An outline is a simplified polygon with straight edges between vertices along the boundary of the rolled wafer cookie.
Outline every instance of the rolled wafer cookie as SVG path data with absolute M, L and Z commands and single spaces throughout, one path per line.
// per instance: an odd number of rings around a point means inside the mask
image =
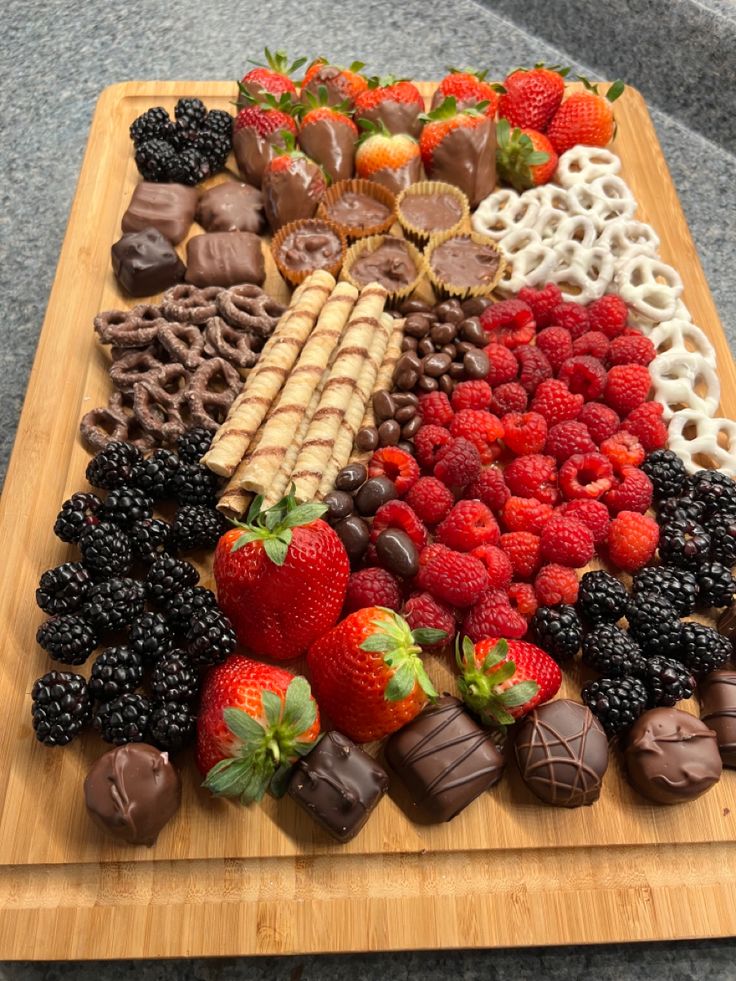
M 258 446 L 250 456 L 248 463 L 241 473 L 238 467 L 236 485 L 248 491 L 264 495 L 268 492 L 307 409 L 311 398 L 320 381 L 333 352 L 339 343 L 358 296 L 358 289 L 346 283 L 338 283 L 323 307 L 316 324 L 305 344 L 297 362 L 286 381 Z
M 326 369 L 320 383 L 312 395 L 292 442 L 288 448 L 264 501 L 266 507 L 273 505 L 284 496 L 291 480 L 291 475 L 313 417 L 321 399 L 323 389 L 329 375 L 329 369 Z
M 221 493 L 216 506 L 218 510 L 230 519 L 237 519 L 244 514 L 249 505 L 253 495 L 239 487 L 237 483 L 238 475 L 244 471 L 252 454 L 257 448 L 260 443 L 266 426 L 274 410 L 274 406 L 272 405 L 256 433 L 243 459 L 236 469 L 234 474 Z
M 396 320 L 384 354 L 383 360 L 373 385 L 371 396 L 382 390 L 392 391 L 393 383 L 393 377 L 395 368 L 401 353 L 401 348 L 404 332 L 404 320 Z M 371 427 L 375 425 L 375 417 L 371 397 L 365 408 L 364 414 L 356 432 L 365 427 Z M 372 457 L 372 451 L 361 451 L 356 448 L 352 453 L 348 462 L 356 462 L 365 463 Z
M 232 476 L 265 416 L 294 365 L 305 342 L 316 322 L 321 309 L 335 285 L 334 277 L 322 270 L 318 270 L 305 281 L 296 304 L 280 322 L 251 372 L 240 395 L 236 400 L 237 406 L 220 429 L 218 439 L 203 458 L 203 463 L 211 470 L 223 476 Z
M 380 329 L 379 321 L 388 293 L 379 283 L 372 283 L 364 287 L 352 312 L 320 401 L 298 456 L 292 476 L 297 501 L 311 500 L 317 491 L 324 471 L 331 459 L 337 434 L 355 388 L 363 363 L 368 356 L 368 351 L 375 331 Z
M 379 321 L 380 329 L 375 332 L 370 346 L 368 356 L 364 362 L 357 380 L 357 384 L 340 426 L 330 461 L 323 474 L 316 496 L 321 500 L 334 486 L 334 481 L 338 472 L 349 460 L 355 437 L 370 399 L 375 381 L 382 364 L 395 321 L 389 314 L 383 313 Z

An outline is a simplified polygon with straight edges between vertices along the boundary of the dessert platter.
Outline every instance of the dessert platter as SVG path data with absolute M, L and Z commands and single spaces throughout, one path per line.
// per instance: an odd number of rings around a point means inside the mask
M 212 955 L 424 947 L 503 946 L 724 935 L 736 932 L 736 659 L 736 378 L 730 353 L 642 98 L 620 82 L 594 85 L 557 68 L 519 69 L 493 83 L 484 72 L 450 70 L 438 84 L 372 77 L 359 62 L 348 67 L 269 53 L 237 83 L 127 83 L 105 90 L 98 105 L 2 501 L 1 540 L 13 577 L 1 599 L 7 641 L 1 683 L 5 706 L 0 761 L 0 958 Z

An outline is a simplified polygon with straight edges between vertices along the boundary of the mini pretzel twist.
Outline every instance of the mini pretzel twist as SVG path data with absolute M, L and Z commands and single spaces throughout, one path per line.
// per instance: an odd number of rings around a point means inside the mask
M 136 384 L 133 389 L 133 413 L 143 429 L 161 443 L 171 445 L 186 428 L 182 413 L 182 407 L 185 403 L 183 386 L 189 377 L 181 364 L 164 365 L 157 380 L 146 379 Z
M 154 439 L 147 433 L 140 430 L 130 410 L 131 397 L 128 393 L 116 392 L 111 397 L 107 406 L 92 409 L 84 415 L 80 423 L 80 433 L 85 444 L 95 454 L 112 440 L 130 442 L 144 452 L 154 447 Z
M 217 298 L 217 308 L 220 315 L 232 326 L 247 330 L 264 338 L 269 337 L 287 307 L 270 297 L 258 286 L 251 284 L 244 284 L 222 291 Z
M 680 409 L 687 408 L 709 417 L 715 416 L 720 399 L 720 384 L 716 370 L 699 353 L 690 351 L 678 351 L 660 354 L 649 366 L 656 401 L 660 402 L 664 408 L 663 417 L 666 422 Z M 697 389 L 704 389 L 702 395 Z
M 229 326 L 221 317 L 213 317 L 207 323 L 204 334 L 205 344 L 204 352 L 209 356 L 218 356 L 223 358 L 230 364 L 237 368 L 247 369 L 253 367 L 257 361 L 259 356 L 252 335 Z
M 712 466 L 732 477 L 736 477 L 736 422 L 722 417 L 708 418 L 696 410 L 688 408 L 675 412 L 669 422 L 668 447 L 680 457 L 689 473 L 694 473 L 706 466 Z
M 123 354 L 115 358 L 109 369 L 110 377 L 115 387 L 121 391 L 131 391 L 136 383 L 145 380 L 157 381 L 164 365 L 152 352 L 152 348 L 144 349 L 125 349 Z
M 613 259 L 607 251 L 599 247 L 587 248 L 574 241 L 568 241 L 555 245 L 554 250 L 556 258 L 556 266 L 548 275 L 549 280 L 556 283 L 567 295 L 566 299 L 582 304 L 586 304 L 603 295 L 613 279 L 614 269 Z M 571 287 L 569 293 L 564 287 Z
M 123 348 L 141 348 L 150 344 L 156 339 L 159 327 L 165 322 L 158 307 L 144 306 L 140 305 L 130 310 L 117 310 L 102 312 L 94 318 L 94 328 L 102 344 Z M 152 315 L 155 310 L 157 316 Z
M 677 271 L 660 260 L 640 254 L 633 256 L 622 264 L 616 274 L 616 281 L 620 295 L 625 302 L 651 321 L 660 322 L 668 320 L 675 315 L 677 300 L 682 292 L 683 284 Z
M 621 163 L 618 157 L 605 148 L 585 146 L 581 144 L 566 151 L 560 156 L 554 179 L 564 188 L 570 188 L 577 184 L 589 184 L 599 177 L 618 174 L 621 168 Z
M 163 294 L 161 306 L 164 316 L 171 321 L 198 325 L 203 324 L 216 313 L 216 298 L 222 291 L 222 287 L 214 286 L 200 288 L 187 284 L 179 284 L 172 287 Z
M 710 368 L 715 369 L 717 365 L 715 349 L 703 331 L 690 321 L 676 317 L 668 321 L 655 325 L 648 336 L 657 351 L 657 355 L 698 353 Z
M 606 223 L 599 237 L 598 244 L 608 248 L 618 263 L 622 262 L 636 255 L 641 254 L 657 257 L 660 241 L 658 236 L 650 225 L 633 219 L 618 218 Z
M 597 242 L 598 232 L 595 222 L 585 214 L 565 216 L 557 227 L 549 244 L 554 245 L 563 244 L 567 242 L 574 242 L 590 250 Z
M 560 226 L 569 216 L 567 212 L 550 205 L 541 205 L 533 223 L 530 227 L 537 232 L 543 242 L 549 244 L 555 237 Z
M 608 195 L 595 188 L 596 182 L 592 185 L 585 185 L 581 184 L 573 186 L 568 193 L 570 197 L 570 205 L 572 213 L 588 215 L 594 222 L 600 231 L 607 222 L 622 217 L 631 218 L 636 210 L 636 201 L 630 197 L 617 197 L 612 194 Z M 600 180 L 619 181 L 616 177 L 598 179 Z
M 199 327 L 192 324 L 172 323 L 165 323 L 160 326 L 158 332 L 158 340 L 162 346 L 174 360 L 190 370 L 195 369 L 203 360 L 204 338 Z
M 537 200 L 509 189 L 504 189 L 493 193 L 482 201 L 472 217 L 474 231 L 500 242 L 509 233 L 520 228 L 531 227 L 541 206 Z
M 503 294 L 518 292 L 525 285 L 536 286 L 547 281 L 557 261 L 555 251 L 543 243 L 537 232 L 530 228 L 519 228 L 508 234 L 503 241 L 502 248 L 508 261 L 501 280 L 496 289 Z
M 241 389 L 242 381 L 238 372 L 222 358 L 213 358 L 203 362 L 191 376 L 184 395 L 192 422 L 196 426 L 201 426 L 215 432 L 223 422 L 234 399 Z

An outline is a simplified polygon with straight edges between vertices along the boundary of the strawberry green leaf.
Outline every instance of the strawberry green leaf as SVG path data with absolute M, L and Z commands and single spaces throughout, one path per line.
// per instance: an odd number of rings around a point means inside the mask
M 546 151 L 537 151 L 533 150 L 526 158 L 526 162 L 527 166 L 532 166 L 544 164 L 549 160 L 550 156 Z
M 502 727 L 513 725 L 516 721 L 514 717 L 505 709 L 501 703 L 495 703 L 490 705 L 479 713 L 479 717 L 484 725 L 491 726 L 496 725 Z
M 316 718 L 316 706 L 311 694 L 311 690 L 309 684 L 303 676 L 297 676 L 289 684 L 284 701 L 282 720 L 283 724 L 293 728 L 295 733 L 300 734 L 311 728 Z
M 503 705 L 507 707 L 518 707 L 524 704 L 535 696 L 539 690 L 539 684 L 530 680 L 521 682 L 509 688 L 500 695 Z
M 288 548 L 283 542 L 277 539 L 268 539 L 264 541 L 264 549 L 269 559 L 277 566 L 282 566 L 286 560 Z
M 391 638 L 384 634 L 376 634 L 369 636 L 360 646 L 361 649 L 368 652 L 376 652 L 385 653 L 393 650 L 393 644 Z
M 412 633 L 414 641 L 421 646 L 431 646 L 438 643 L 447 637 L 446 631 L 434 628 L 417 628 Z
M 263 690 L 261 694 L 263 710 L 267 723 L 270 728 L 276 727 L 281 720 L 283 705 L 282 698 L 277 694 L 269 690 Z
M 261 540 L 262 536 L 256 531 L 249 530 L 242 533 L 234 542 L 231 547 L 231 553 L 238 551 L 246 545 L 257 540 Z
M 287 790 L 289 781 L 293 768 L 291 764 L 282 764 L 276 771 L 271 780 L 270 786 L 270 790 L 274 797 L 279 798 L 283 797 Z
M 625 87 L 625 83 L 620 79 L 613 82 L 606 93 L 606 98 L 609 102 L 613 102 L 623 94 Z
M 423 663 L 420 662 L 418 666 L 415 669 L 416 675 L 416 679 L 424 693 L 432 700 L 436 699 L 439 693 L 437 691 L 427 673 Z
M 217 796 L 239 796 L 243 785 L 250 776 L 250 765 L 247 761 L 240 759 L 227 758 L 219 762 L 212 767 L 206 776 L 203 786 Z
M 282 528 L 292 528 L 309 524 L 316 520 L 320 519 L 328 510 L 327 506 L 320 502 L 309 502 L 298 505 L 285 514 L 282 523 Z
M 408 697 L 412 692 L 416 684 L 415 672 L 410 663 L 404 662 L 397 669 L 387 685 L 385 692 L 385 700 L 394 702 L 400 701 Z
M 228 707 L 223 710 L 223 719 L 229 730 L 239 739 L 244 743 L 258 742 L 263 740 L 264 732 L 263 726 L 241 709 L 233 707 Z
M 480 669 L 484 672 L 488 674 L 493 685 L 498 686 L 511 678 L 516 672 L 516 664 L 512 661 L 506 661 L 498 667 L 493 669 L 490 673 L 486 672 L 485 668 Z
M 263 495 L 258 494 L 253 500 L 249 509 L 246 521 L 247 524 L 253 524 L 260 513 L 264 500 Z
M 355 73 L 360 72 L 362 68 L 364 68 L 366 63 L 359 61 L 353 61 L 350 65 L 348 70 Z

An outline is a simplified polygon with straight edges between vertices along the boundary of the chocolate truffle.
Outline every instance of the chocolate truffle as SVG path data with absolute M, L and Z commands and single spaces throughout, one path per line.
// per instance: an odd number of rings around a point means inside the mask
M 375 250 L 362 252 L 349 268 L 349 276 L 361 287 L 373 282 L 378 282 L 390 292 L 400 291 L 414 282 L 419 274 L 406 242 L 401 239 L 387 236 Z
M 185 267 L 171 243 L 156 228 L 147 228 L 142 231 L 126 233 L 111 247 L 112 269 L 122 288 L 131 295 L 136 297 L 149 296 L 163 291 L 182 280 L 185 273 Z
M 430 265 L 433 272 L 439 281 L 449 286 L 470 288 L 492 284 L 497 274 L 500 263 L 500 255 L 495 245 L 477 243 L 469 235 L 452 237 L 438 244 L 431 252 Z
M 325 179 L 318 165 L 303 155 L 289 158 L 287 166 L 275 170 L 268 167 L 264 173 L 262 187 L 266 217 L 273 232 L 292 221 L 313 217 L 325 190 Z
M 719 780 L 722 772 L 722 763 L 718 749 L 717 734 L 696 717 L 674 708 L 655 708 L 644 713 L 634 724 L 629 731 L 625 753 L 626 766 L 631 783 L 643 796 L 658 803 L 673 804 L 692 800 L 702 795 Z
M 298 271 L 330 268 L 341 262 L 342 243 L 339 235 L 326 223 L 314 220 L 293 229 L 285 235 L 278 248 L 278 258 L 280 263 L 288 269 Z
M 701 706 L 701 720 L 716 733 L 718 745 L 723 764 L 731 768 L 736 768 L 736 671 L 721 670 L 710 673 L 700 684 L 698 690 Z
M 391 216 L 391 210 L 386 204 L 367 194 L 351 191 L 340 195 L 336 200 L 324 203 L 324 210 L 328 218 L 349 231 L 350 229 L 358 230 L 380 226 Z
M 471 208 L 475 207 L 494 190 L 496 179 L 496 143 L 495 126 L 486 117 L 473 128 L 459 127 L 450 132 L 434 151 L 428 176 L 433 180 L 443 180 L 460 188 L 468 197 Z
M 461 202 L 450 193 L 430 194 L 432 193 L 414 194 L 406 194 L 401 203 L 401 213 L 409 225 L 426 232 L 441 231 L 451 228 L 459 222 L 463 215 L 463 208 Z
M 225 181 L 204 192 L 200 198 L 197 210 L 197 220 L 207 232 L 219 232 L 240 231 L 261 234 L 265 227 L 265 219 L 263 211 L 263 199 L 260 190 L 250 185 L 234 181 Z
M 302 807 L 330 834 L 340 842 L 347 842 L 358 834 L 387 790 L 389 782 L 385 770 L 366 753 L 339 732 L 332 731 L 325 734 L 311 752 L 296 763 L 288 788 L 289 795 Z
M 390 737 L 385 748 L 386 759 L 407 786 L 413 802 L 422 814 L 434 822 L 449 821 L 470 804 L 473 800 L 500 780 L 504 766 L 503 757 L 495 745 L 488 730 L 481 728 L 469 714 L 459 700 L 449 695 L 443 695 L 406 726 Z
M 259 236 L 249 232 L 215 232 L 194 236 L 187 244 L 187 266 L 186 281 L 200 287 L 213 286 L 227 287 L 245 283 L 262 285 L 265 279 L 265 264 Z
M 137 232 L 151 227 L 156 229 L 173 244 L 177 244 L 185 238 L 193 222 L 197 205 L 197 192 L 195 188 L 176 183 L 157 183 L 144 181 L 136 185 L 127 209 L 122 218 L 121 225 L 123 232 Z
M 585 705 L 566 699 L 558 699 L 542 705 L 527 716 L 519 725 L 515 741 L 515 755 L 524 782 L 539 799 L 548 804 L 571 808 L 594 803 L 599 798 L 602 780 L 608 765 L 608 741 L 602 726 Z
M 167 753 L 145 743 L 129 743 L 108 751 L 94 763 L 85 780 L 84 791 L 87 809 L 97 824 L 107 832 L 131 844 L 153 845 L 160 831 L 176 812 L 180 804 L 181 792 L 180 778 Z

